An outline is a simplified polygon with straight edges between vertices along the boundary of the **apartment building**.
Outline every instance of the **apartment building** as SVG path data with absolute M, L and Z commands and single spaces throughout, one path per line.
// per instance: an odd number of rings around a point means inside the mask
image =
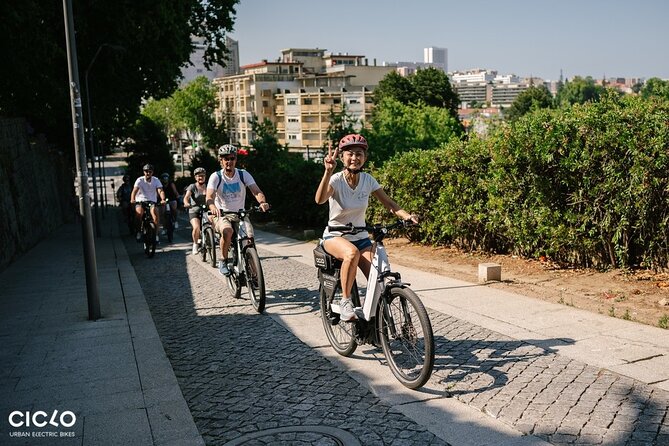
M 268 119 L 276 126 L 279 142 L 297 151 L 306 151 L 310 148 L 320 148 L 324 146 L 332 112 L 337 113 L 344 111 L 360 127 L 361 123 L 369 121 L 371 115 L 373 89 L 392 68 L 370 65 L 364 56 L 328 52 L 324 49 L 290 48 L 282 51 L 276 62 L 263 61 L 259 63 L 241 67 L 242 74 L 235 76 L 226 76 L 213 80 L 219 91 L 218 120 L 224 120 L 230 141 L 242 145 L 249 145 L 254 137 L 250 121 L 255 117 L 260 120 Z
M 270 62 L 266 61 L 240 67 L 243 74 L 219 77 L 213 80 L 213 84 L 217 87 L 219 104 L 216 110 L 216 118 L 218 122 L 224 122 L 230 142 L 244 146 L 249 144 L 253 139 L 253 135 L 251 122 L 254 117 L 261 121 L 266 118 L 276 124 L 276 119 L 274 111 L 276 105 L 275 94 L 279 92 L 295 88 L 295 77 L 302 72 L 302 64 L 298 62 Z

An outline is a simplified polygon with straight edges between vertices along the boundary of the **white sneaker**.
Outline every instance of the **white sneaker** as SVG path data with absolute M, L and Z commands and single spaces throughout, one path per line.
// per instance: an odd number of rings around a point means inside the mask
M 354 321 L 358 319 L 352 302 L 350 298 L 346 299 L 340 299 L 340 320 L 346 322 Z
M 174 225 L 174 229 L 178 229 L 179 228 L 179 224 L 178 221 L 175 221 Z
M 197 255 L 199 251 L 199 247 L 198 244 L 194 243 L 193 242 L 192 249 L 192 255 Z

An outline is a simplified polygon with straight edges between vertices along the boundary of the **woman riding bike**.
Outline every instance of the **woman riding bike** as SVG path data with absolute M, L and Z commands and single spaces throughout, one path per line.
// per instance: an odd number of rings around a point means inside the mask
M 362 172 L 362 168 L 368 157 L 368 143 L 361 134 L 349 134 L 342 138 L 333 153 L 331 145 L 328 150 L 328 154 L 324 159 L 325 170 L 315 196 L 316 203 L 321 204 L 329 201 L 329 220 L 323 234 L 323 250 L 342 261 L 341 270 L 342 300 L 340 317 L 342 321 L 353 321 L 357 319 L 350 297 L 358 266 L 366 277 L 368 277 L 372 259 L 371 242 L 367 233 L 351 234 L 343 234 L 337 231 L 329 231 L 328 226 L 344 226 L 350 223 L 357 227 L 365 226 L 365 216 L 370 194 L 377 198 L 385 208 L 399 218 L 418 223 L 418 218 L 404 210 L 386 194 L 377 181 L 368 173 Z M 343 164 L 343 171 L 333 174 L 339 153 Z
M 205 207 L 206 199 L 206 186 L 205 182 L 206 176 L 206 169 L 199 167 L 194 170 L 194 175 L 196 182 L 188 186 L 186 190 L 183 202 L 184 208 L 188 209 L 189 218 L 192 228 L 192 238 L 193 242 L 192 249 L 192 255 L 198 255 L 201 233 L 199 211 Z

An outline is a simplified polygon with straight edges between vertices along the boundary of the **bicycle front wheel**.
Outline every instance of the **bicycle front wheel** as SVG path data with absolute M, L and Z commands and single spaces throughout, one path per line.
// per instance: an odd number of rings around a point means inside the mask
M 424 385 L 431 375 L 434 363 L 434 340 L 431 324 L 426 309 L 416 294 L 408 288 L 393 288 L 385 298 L 381 299 L 377 317 L 378 329 L 383 350 L 390 368 L 395 377 L 405 386 L 411 389 L 416 389 Z
M 154 256 L 156 247 L 156 229 L 155 224 L 152 222 L 144 226 L 143 236 L 144 246 L 144 251 L 147 258 L 151 258 Z
M 320 288 L 320 309 L 321 317 L 325 332 L 330 343 L 334 350 L 339 354 L 347 357 L 353 354 L 357 348 L 357 344 L 354 331 L 355 327 L 355 322 L 344 322 L 340 320 L 339 314 L 333 311 L 331 307 L 332 302 L 338 304 L 341 297 L 341 291 L 338 289 L 330 300 L 322 286 Z M 354 282 L 353 290 L 357 290 L 357 286 Z
M 204 232 L 202 235 L 204 244 L 204 248 L 202 251 L 202 260 L 206 261 L 207 256 L 209 257 L 209 261 L 212 267 L 217 267 L 216 258 L 216 252 L 215 235 L 212 227 L 208 226 L 204 228 Z
M 253 247 L 248 247 L 244 252 L 244 258 L 246 277 L 246 281 L 248 294 L 253 306 L 259 314 L 264 311 L 266 302 L 266 295 L 264 277 L 260 259 L 256 249 Z
M 229 275 L 225 276 L 226 283 L 234 299 L 239 299 L 241 296 L 241 286 L 239 274 L 234 264 L 235 260 L 237 257 L 237 252 L 234 246 L 234 239 L 228 251 L 228 259 L 233 261 L 233 265 L 228 265 L 230 273 Z

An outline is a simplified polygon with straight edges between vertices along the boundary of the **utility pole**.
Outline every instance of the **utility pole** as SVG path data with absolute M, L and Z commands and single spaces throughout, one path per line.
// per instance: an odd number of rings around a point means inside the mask
M 99 288 L 97 270 L 92 218 L 88 185 L 88 174 L 84 141 L 82 109 L 80 91 L 74 27 L 73 19 L 72 0 L 63 0 L 63 4 L 67 50 L 68 68 L 75 155 L 78 183 L 79 207 L 82 225 L 82 233 L 88 305 L 89 320 L 96 320 L 101 317 L 100 310 Z

